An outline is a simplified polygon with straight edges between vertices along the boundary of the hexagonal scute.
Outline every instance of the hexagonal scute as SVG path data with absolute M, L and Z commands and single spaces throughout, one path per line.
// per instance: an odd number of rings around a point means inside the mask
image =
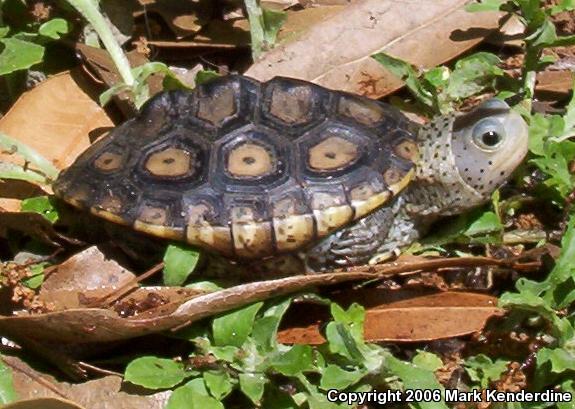
M 336 177 L 350 172 L 362 164 L 366 164 L 370 159 L 366 153 L 372 150 L 376 151 L 373 141 L 367 135 L 363 135 L 354 130 L 339 126 L 328 125 L 319 129 L 314 129 L 303 137 L 298 142 L 300 169 L 303 173 L 304 178 L 308 176 L 315 177 Z
M 365 97 L 350 95 L 340 95 L 337 106 L 337 111 L 338 115 L 347 119 L 369 127 L 375 126 L 386 118 L 388 111 L 387 107 L 378 102 Z
M 326 90 L 312 84 L 306 82 L 276 77 L 265 84 L 263 100 L 262 113 L 266 119 L 265 124 L 269 123 L 276 128 L 280 127 L 282 132 L 289 133 L 290 129 L 301 132 L 302 127 L 303 129 L 318 123 L 325 118 L 326 112 L 326 104 L 329 100 L 329 96 Z
M 257 84 L 243 77 L 233 75 L 216 79 L 207 83 L 200 85 L 195 92 L 196 99 L 195 104 L 195 117 L 209 128 L 220 128 L 232 122 L 245 122 L 251 119 L 251 97 L 255 98 L 256 92 L 249 92 L 252 88 L 257 89 Z
M 196 186 L 204 181 L 208 165 L 207 162 L 209 158 L 209 150 L 201 144 L 201 140 L 197 137 L 197 143 L 193 142 L 179 134 L 173 134 L 157 144 L 148 148 L 141 158 L 139 168 L 136 173 L 141 174 L 146 179 L 159 183 L 185 183 L 184 188 L 188 189 Z
M 293 148 L 279 136 L 268 134 L 265 130 L 253 126 L 249 126 L 218 141 L 216 146 L 217 158 L 210 171 L 210 179 L 212 183 L 223 191 L 236 191 L 240 192 L 257 191 L 273 188 L 288 178 Z

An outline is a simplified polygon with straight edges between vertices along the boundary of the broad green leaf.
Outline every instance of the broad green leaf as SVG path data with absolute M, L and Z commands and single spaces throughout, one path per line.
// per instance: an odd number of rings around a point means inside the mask
M 313 362 L 313 351 L 310 345 L 294 345 L 287 351 L 273 358 L 270 363 L 270 366 L 278 372 L 287 376 L 293 376 L 297 374 L 312 370 L 314 369 Z
M 537 365 L 540 366 L 548 362 L 550 363 L 552 373 L 562 373 L 568 371 L 575 371 L 575 355 L 566 349 L 560 348 L 550 349 L 552 348 L 543 348 L 537 352 Z
M 431 371 L 435 371 L 440 368 L 443 367 L 443 363 L 441 359 L 436 355 L 432 353 L 425 351 L 418 351 L 417 355 L 413 356 L 412 362 L 419 367 Z
M 366 371 L 358 369 L 351 371 L 347 371 L 336 365 L 330 364 L 323 371 L 320 383 L 320 387 L 325 390 L 334 389 L 342 390 L 358 382 L 366 375 Z
M 61 38 L 63 34 L 67 34 L 69 31 L 69 25 L 67 21 L 61 18 L 56 18 L 43 23 L 39 28 L 38 33 L 46 37 L 56 40 Z
M 183 365 L 170 359 L 160 358 L 152 356 L 146 356 L 134 360 L 128 364 L 125 371 L 124 380 L 150 389 L 159 389 L 170 388 L 180 383 L 185 379 L 186 375 Z
M 391 355 L 389 355 L 386 359 L 387 368 L 394 374 L 400 378 L 403 383 L 405 389 L 422 389 L 439 390 L 443 391 L 443 387 L 438 381 L 433 372 L 419 367 L 411 363 L 405 362 L 398 359 Z M 423 409 L 448 409 L 448 406 L 442 401 L 440 402 L 418 402 L 413 406 Z
M 4 37 L 9 33 L 10 29 L 9 27 L 4 27 L 0 26 L 0 39 Z
M 358 345 L 356 340 L 351 333 L 348 327 L 344 324 L 336 322 L 330 322 L 326 328 L 326 335 L 330 352 L 336 354 L 340 355 L 357 364 L 363 363 L 364 357 Z
M 372 56 L 378 62 L 395 75 L 404 81 L 411 92 L 421 103 L 430 108 L 434 107 L 434 97 L 430 90 L 426 89 L 418 79 L 418 75 L 411 65 L 399 59 L 390 56 L 384 53 L 379 53 Z
M 9 74 L 16 71 L 27 69 L 38 63 L 42 62 L 44 54 L 44 47 L 34 43 L 13 38 L 2 38 L 0 41 L 4 48 L 0 51 L 0 76 L 3 75 Z
M 0 404 L 6 404 L 17 400 L 17 395 L 14 387 L 12 374 L 12 370 L 0 359 Z
M 476 220 L 468 227 L 464 234 L 470 237 L 477 236 L 483 234 L 501 231 L 503 227 L 499 219 L 495 213 L 490 211 L 485 212 Z
M 208 348 L 209 353 L 213 354 L 217 359 L 230 363 L 236 362 L 236 357 L 241 353 L 239 348 L 231 345 L 225 346 L 225 345 L 220 347 L 216 346 L 212 346 Z
M 44 275 L 44 268 L 49 263 L 39 263 L 31 266 L 30 271 L 32 275 L 30 277 L 23 280 L 22 281 L 23 284 L 32 289 L 37 289 L 43 284 L 45 276 Z
M 37 197 L 29 198 L 23 200 L 21 204 L 21 212 L 30 212 L 39 213 L 52 223 L 54 223 L 58 220 L 59 216 L 56 208 L 54 207 L 52 198 L 47 196 L 41 196 Z
M 215 345 L 220 346 L 232 346 L 241 347 L 252 331 L 256 314 L 262 306 L 262 301 L 218 317 L 213 320 L 212 327 Z
M 255 373 L 239 373 L 239 379 L 240 389 L 254 404 L 259 405 L 264 392 L 265 385 L 267 382 L 267 378 L 263 374 Z
M 264 312 L 262 316 L 255 321 L 252 333 L 252 337 L 256 342 L 257 346 L 260 351 L 269 351 L 275 348 L 277 342 L 276 338 L 279 325 L 283 316 L 289 307 L 291 302 L 291 298 L 288 298 L 269 308 Z
M 165 409 L 224 409 L 223 404 L 211 396 L 209 394 L 205 386 L 202 378 L 197 378 L 190 381 L 184 385 L 174 390 L 169 399 Z
M 483 354 L 480 354 L 469 358 L 465 361 L 464 366 L 472 381 L 476 382 L 478 384 L 483 388 L 487 388 L 491 382 L 498 380 L 503 372 L 507 370 L 507 361 L 499 359 L 493 361 L 487 356 Z
M 336 303 L 331 303 L 330 308 L 331 314 L 335 322 L 346 324 L 349 328 L 352 335 L 357 342 L 363 342 L 363 337 L 365 314 L 365 309 L 360 305 L 354 302 L 346 311 Z
M 220 77 L 220 76 L 216 71 L 210 70 L 201 70 L 199 71 L 198 71 L 195 78 L 195 82 L 196 86 L 199 85 L 206 83 Z
M 220 401 L 228 395 L 233 389 L 233 385 L 230 377 L 226 372 L 222 370 L 216 371 L 207 371 L 203 373 L 203 376 L 206 387 L 215 398 Z
M 449 78 L 449 84 L 446 91 L 450 98 L 454 100 L 460 100 L 476 94 L 486 89 L 494 87 L 496 77 L 503 75 L 503 70 L 497 66 L 502 62 L 496 55 L 485 52 L 480 52 L 462 59 L 457 62 L 454 69 Z
M 193 272 L 199 260 L 199 252 L 184 244 L 175 244 L 175 243 L 168 246 L 164 255 L 163 262 L 164 260 L 163 278 L 164 284 L 168 286 L 181 286 Z

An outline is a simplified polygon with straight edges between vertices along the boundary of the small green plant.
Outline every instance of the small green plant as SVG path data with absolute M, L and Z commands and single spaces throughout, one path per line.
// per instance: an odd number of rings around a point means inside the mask
M 244 0 L 250 25 L 251 40 L 251 44 L 253 59 L 256 60 L 260 57 L 262 53 L 270 48 L 275 44 L 278 32 L 285 21 L 287 17 L 286 13 L 267 9 L 261 6 L 259 0 Z
M 198 324 L 179 333 L 196 345 L 195 352 L 180 362 L 153 356 L 141 357 L 131 362 L 126 369 L 125 380 L 152 389 L 164 389 L 178 385 L 171 396 L 166 408 L 175 409 L 194 407 L 211 408 L 223 408 L 228 398 L 242 396 L 252 405 L 263 407 L 296 408 L 305 405 L 310 408 L 347 408 L 352 403 L 329 401 L 326 392 L 333 389 L 350 392 L 371 391 L 375 387 L 398 390 L 409 388 L 443 389 L 432 372 L 442 365 L 441 360 L 431 353 L 421 352 L 409 363 L 393 357 L 388 350 L 378 345 L 365 343 L 363 336 L 364 309 L 355 303 L 346 310 L 333 303 L 330 306 L 333 319 L 327 326 L 325 332 L 327 343 L 315 349 L 308 345 L 284 345 L 277 342 L 276 337 L 280 321 L 291 303 L 291 299 L 264 304 L 260 302 L 220 316 L 212 320 L 210 329 Z M 434 404 L 414 403 L 414 408 L 447 408 L 439 394 Z

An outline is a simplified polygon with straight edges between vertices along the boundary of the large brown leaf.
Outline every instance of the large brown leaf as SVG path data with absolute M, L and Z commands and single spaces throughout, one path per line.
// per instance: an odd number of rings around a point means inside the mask
M 290 36 L 288 41 L 267 53 L 247 70 L 246 75 L 262 80 L 267 80 L 277 75 L 301 78 L 332 88 L 361 94 L 376 98 L 393 91 L 403 84 L 370 56 L 383 51 L 420 67 L 431 67 L 450 60 L 476 44 L 498 26 L 500 14 L 496 13 L 468 13 L 463 9 L 468 0 L 427 0 L 424 5 L 420 1 L 364 0 L 353 4 L 321 22 L 310 26 L 298 35 Z
M 489 295 L 465 292 L 418 293 L 413 291 L 370 289 L 346 293 L 344 297 L 335 297 L 334 300 L 345 303 L 358 299 L 366 308 L 364 331 L 365 340 L 369 342 L 391 341 L 396 342 L 420 342 L 465 335 L 482 330 L 487 320 L 492 317 L 502 315 L 504 311 L 496 307 L 497 299 Z M 321 326 L 328 318 L 326 312 L 315 311 L 315 315 L 306 308 L 309 325 L 289 327 L 279 332 L 278 337 L 279 342 L 291 344 L 320 344 L 326 341 L 320 331 Z

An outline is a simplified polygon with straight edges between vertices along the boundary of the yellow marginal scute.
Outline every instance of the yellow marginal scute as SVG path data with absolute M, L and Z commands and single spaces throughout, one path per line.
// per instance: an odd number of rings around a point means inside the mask
M 160 225 L 156 225 L 148 223 L 138 220 L 134 221 L 134 229 L 154 236 L 159 237 L 175 240 L 181 240 L 185 237 L 182 229 L 177 229 L 173 227 Z
M 319 237 L 325 236 L 337 229 L 343 226 L 353 219 L 353 210 L 351 206 L 347 205 L 343 205 L 341 206 L 335 206 L 313 211 L 317 227 L 317 233 Z
M 416 169 L 412 168 L 397 182 L 388 186 L 388 188 L 393 194 L 395 196 L 405 188 L 413 178 L 415 174 L 415 170 Z
M 91 213 L 99 217 L 101 217 L 107 220 L 118 224 L 127 225 L 128 223 L 121 217 L 120 216 L 110 212 L 102 209 L 98 207 L 91 207 L 90 210 Z
M 366 215 L 376 209 L 380 207 L 388 201 L 391 195 L 389 191 L 378 193 L 370 197 L 365 200 L 352 200 L 351 204 L 355 210 L 354 221 Z
M 301 215 L 292 215 L 284 217 L 277 217 L 273 219 L 273 227 L 278 251 L 291 251 L 299 248 L 310 242 L 314 237 L 314 226 L 313 217 L 309 214 L 305 214 Z

